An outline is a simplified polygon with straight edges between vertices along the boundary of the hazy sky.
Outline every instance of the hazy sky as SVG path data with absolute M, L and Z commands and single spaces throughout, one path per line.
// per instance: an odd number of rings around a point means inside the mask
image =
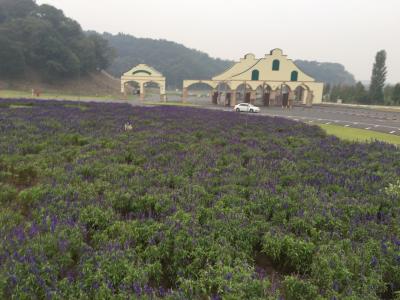
M 37 0 L 39 4 L 45 3 L 53 5 L 63 10 L 67 16 L 77 20 L 85 30 L 114 33 L 123 32 L 139 37 L 171 40 L 208 53 L 214 57 L 236 60 L 248 53 L 253 53 L 260 57 L 274 48 L 282 48 L 289 58 L 336 62 L 340 62 L 360 80 L 369 80 L 375 53 L 384 48 L 388 53 L 388 82 L 400 82 L 400 0 L 249 0 L 245 1 L 233 0 L 53 0 Z

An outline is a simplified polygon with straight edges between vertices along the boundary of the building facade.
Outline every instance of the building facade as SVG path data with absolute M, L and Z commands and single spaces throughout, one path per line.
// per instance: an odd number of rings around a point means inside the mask
M 262 58 L 258 59 L 252 54 L 248 54 L 223 73 L 214 77 L 210 80 L 185 80 L 183 84 L 183 93 L 182 98 L 184 102 L 187 98 L 189 89 L 192 85 L 200 83 L 209 85 L 213 90 L 211 96 L 213 104 L 219 104 L 229 106 L 233 106 L 240 102 L 245 102 L 254 104 L 267 106 L 272 105 L 288 107 L 298 104 L 310 106 L 322 102 L 323 87 L 323 83 L 319 82 L 299 69 L 292 60 L 287 58 L 283 53 L 281 49 L 274 49 L 269 54 Z
M 144 101 L 145 95 L 145 90 L 146 84 L 154 83 L 158 85 L 160 90 L 160 99 L 166 101 L 166 80 L 164 76 L 159 72 L 153 68 L 148 66 L 144 64 L 140 64 L 129 71 L 123 74 L 121 78 L 121 92 L 125 94 L 127 93 L 127 83 L 134 82 L 138 84 L 140 92 L 140 99 Z

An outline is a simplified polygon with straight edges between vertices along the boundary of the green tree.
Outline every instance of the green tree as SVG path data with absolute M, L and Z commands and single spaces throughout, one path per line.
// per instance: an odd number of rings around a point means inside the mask
M 329 95 L 331 90 L 331 85 L 328 83 L 324 85 L 323 95 L 326 96 L 324 95 Z
M 93 43 L 94 47 L 96 60 L 96 64 L 95 68 L 100 69 L 106 69 L 110 64 L 110 63 L 114 56 L 114 52 L 112 48 L 109 47 L 108 41 L 104 39 L 101 35 L 94 33 L 90 33 L 87 38 Z
M 394 87 L 392 94 L 392 102 L 396 105 L 400 105 L 400 83 L 397 83 Z
M 353 97 L 354 102 L 359 103 L 368 103 L 368 95 L 364 85 L 360 82 L 357 82 L 357 83 L 354 88 L 354 99 Z
M 15 43 L 5 36 L 0 33 L 0 76 L 3 78 L 14 77 L 20 75 L 24 72 L 25 64 L 25 60 L 22 49 L 18 43 Z
M 373 66 L 370 89 L 369 90 L 369 98 L 371 103 L 384 104 L 384 91 L 383 91 L 385 84 L 387 72 L 386 63 L 386 59 L 387 55 L 385 50 L 380 50 L 376 55 L 375 62 Z
M 87 73 L 100 68 L 105 68 L 109 65 L 112 58 L 112 52 L 107 41 L 98 35 L 84 33 L 80 25 L 75 21 L 64 16 L 63 11 L 49 5 L 37 5 L 33 0 L 0 0 L 0 65 L 2 69 L 0 75 L 4 78 L 24 73 L 24 69 L 28 68 L 38 73 L 42 78 L 54 81 L 62 78 L 78 76 L 80 72 Z
M 31 0 L 1 0 L 0 3 L 0 15 L 1 15 L 0 19 L 0 23 L 9 20 L 7 19 L 20 18 L 24 18 L 28 16 L 34 9 L 36 6 L 35 2 Z

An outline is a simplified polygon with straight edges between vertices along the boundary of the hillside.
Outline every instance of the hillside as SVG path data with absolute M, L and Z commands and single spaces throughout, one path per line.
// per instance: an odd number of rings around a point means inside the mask
M 234 63 L 233 62 L 225 60 L 211 58 L 208 54 L 196 50 L 190 49 L 180 44 L 164 40 L 158 40 L 139 38 L 124 34 L 113 35 L 106 33 L 102 35 L 116 51 L 116 56 L 112 64 L 107 70 L 115 76 L 119 76 L 134 66 L 141 63 L 151 65 L 166 76 L 168 87 L 181 87 L 183 79 L 207 79 L 223 71 Z
M 351 73 L 347 71 L 343 65 L 338 63 L 323 62 L 300 60 L 296 60 L 295 62 L 299 68 L 303 70 L 306 73 L 314 77 L 319 81 L 327 83 L 331 85 L 355 85 L 356 81 L 354 77 Z
M 119 76 L 134 66 L 140 63 L 144 63 L 154 67 L 163 73 L 167 78 L 167 84 L 171 87 L 181 87 L 183 79 L 208 79 L 223 71 L 234 62 L 225 60 L 215 59 L 204 53 L 196 50 L 190 49 L 180 44 L 164 40 L 160 40 L 137 38 L 130 35 L 123 34 L 113 35 L 106 33 L 102 35 L 116 51 L 116 56 L 113 62 L 107 70 L 115 76 Z M 322 63 L 313 61 L 295 60 L 296 64 L 308 74 L 316 78 L 316 80 L 334 85 L 340 84 L 349 85 L 355 84 L 354 76 L 347 71 L 343 65 L 336 63 Z
M 92 72 L 77 78 L 70 78 L 49 82 L 41 79 L 36 72 L 27 70 L 24 77 L 5 80 L 0 79 L 0 90 L 9 90 L 30 93 L 32 89 L 40 90 L 43 95 L 47 94 L 58 95 L 56 94 L 91 96 L 105 96 L 110 95 L 117 96 L 121 96 L 120 91 L 120 81 L 113 79 L 102 72 Z
M 24 78 L 31 68 L 42 78 L 49 82 L 61 81 L 66 78 L 73 78 L 108 66 L 112 56 L 112 49 L 108 47 L 107 42 L 96 33 L 86 34 L 77 22 L 65 16 L 63 11 L 49 5 L 38 5 L 32 0 L 0 0 L 0 79 Z

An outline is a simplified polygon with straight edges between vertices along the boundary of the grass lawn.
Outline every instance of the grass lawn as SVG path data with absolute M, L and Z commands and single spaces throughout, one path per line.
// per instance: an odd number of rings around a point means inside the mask
M 367 130 L 363 129 L 343 127 L 343 126 L 332 125 L 320 124 L 319 126 L 325 130 L 329 134 L 334 135 L 342 139 L 352 141 L 365 142 L 369 142 L 375 140 L 377 140 L 393 144 L 400 145 L 400 136 L 372 131 Z
M 122 94 L 119 98 L 114 95 L 105 95 L 97 96 L 83 95 L 69 94 L 59 93 L 55 91 L 50 91 L 45 93 L 41 93 L 39 97 L 32 97 L 31 92 L 24 91 L 8 90 L 0 90 L 0 98 L 13 99 L 32 99 L 32 98 L 40 100 L 41 99 L 69 100 L 75 101 L 80 100 L 110 100 L 114 99 L 135 100 L 139 100 L 139 96 L 130 95 L 126 97 L 122 97 Z M 160 101 L 156 101 L 149 99 L 145 99 L 145 104 L 154 105 L 164 105 L 187 106 L 197 106 L 189 103 L 184 103 L 177 101 L 166 102 Z M 152 96 L 157 97 L 158 95 L 149 93 L 148 96 Z
M 198 105 L 190 103 L 176 102 L 178 101 L 165 102 L 159 101 L 161 102 L 151 101 L 146 101 L 146 99 L 143 103 L 151 105 L 158 105 L 175 106 L 181 106 L 194 107 L 198 106 Z
M 41 93 L 39 99 L 51 99 L 74 100 L 106 100 L 115 99 L 116 97 L 112 95 L 105 95 L 97 96 L 83 95 L 69 94 L 59 93 L 55 91 L 50 91 L 45 93 Z M 16 98 L 24 98 L 26 99 L 37 98 L 32 96 L 31 92 L 24 91 L 8 90 L 0 90 L 0 98 L 9 98 L 13 99 Z M 138 99 L 138 97 L 133 96 L 129 96 L 128 99 Z

